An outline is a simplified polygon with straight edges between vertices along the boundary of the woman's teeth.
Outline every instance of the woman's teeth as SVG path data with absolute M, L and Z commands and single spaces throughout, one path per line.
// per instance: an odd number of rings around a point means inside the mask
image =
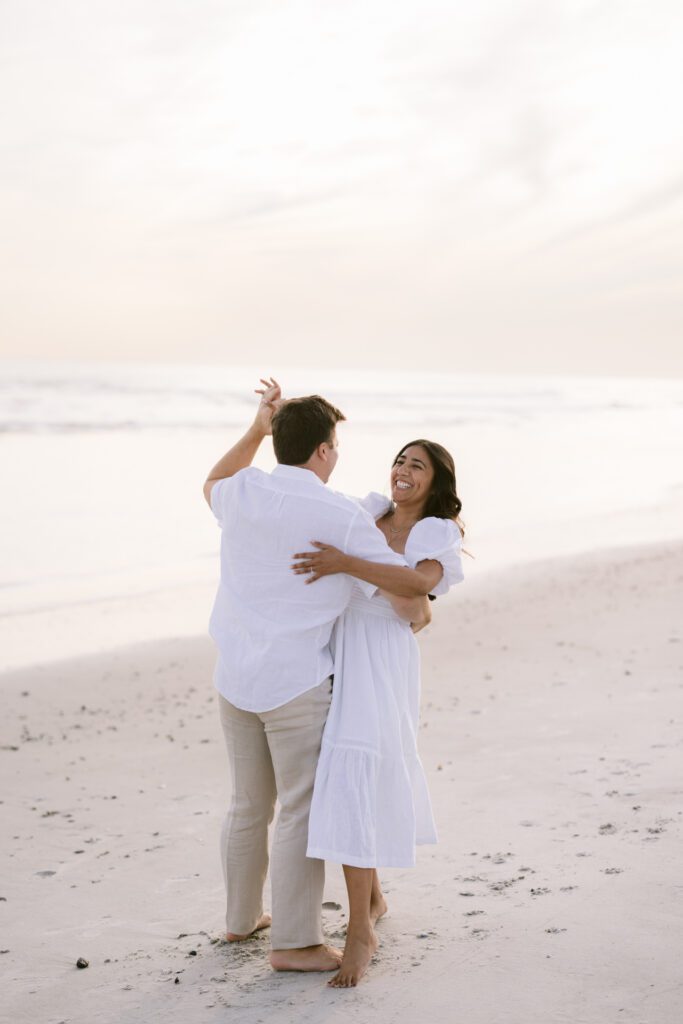
M 408 489 L 413 486 L 412 485 L 408 483 L 401 481 L 397 481 L 395 485 L 397 489 Z

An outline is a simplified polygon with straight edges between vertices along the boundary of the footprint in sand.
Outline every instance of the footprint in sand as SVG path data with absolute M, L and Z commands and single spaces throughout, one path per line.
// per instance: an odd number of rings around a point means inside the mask
M 504 880 L 490 884 L 489 887 L 490 890 L 496 892 L 502 892 L 516 883 L 520 879 L 514 878 L 512 879 Z

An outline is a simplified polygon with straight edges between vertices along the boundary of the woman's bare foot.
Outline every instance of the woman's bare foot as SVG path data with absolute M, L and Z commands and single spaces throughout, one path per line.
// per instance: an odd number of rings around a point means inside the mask
M 371 901 L 369 914 L 372 925 L 374 926 L 380 918 L 384 916 L 388 910 L 388 906 L 381 892 L 377 898 L 373 893 Z
M 255 928 L 252 932 L 245 934 L 240 934 L 228 932 L 225 937 L 227 942 L 233 942 L 242 941 L 251 937 L 257 932 L 271 926 L 272 920 L 271 915 L 265 912 L 259 919 Z
M 338 969 L 342 962 L 342 951 L 328 945 L 322 944 L 307 947 L 290 949 L 272 950 L 270 954 L 270 963 L 274 970 L 281 971 L 315 971 L 324 972 Z
M 372 957 L 378 948 L 379 944 L 374 929 L 355 932 L 350 930 L 347 936 L 343 959 L 339 971 L 327 984 L 331 987 L 344 988 L 356 986 L 365 973 Z

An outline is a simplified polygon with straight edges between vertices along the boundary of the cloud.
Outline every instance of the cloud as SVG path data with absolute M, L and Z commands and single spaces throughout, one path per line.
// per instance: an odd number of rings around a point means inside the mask
M 660 215 L 679 203 L 683 198 L 683 172 L 673 179 L 643 192 L 604 216 L 590 219 L 568 231 L 563 232 L 548 239 L 538 246 L 539 251 L 555 248 L 569 244 L 610 228 L 627 226 L 636 221 Z
M 563 309 L 563 331 L 586 337 L 589 312 L 581 320 L 575 302 L 598 242 L 610 267 L 626 260 L 618 229 L 656 219 L 658 228 L 647 252 L 629 251 L 629 275 L 671 272 L 683 231 L 676 217 L 666 218 L 683 191 L 683 142 L 672 129 L 672 101 L 680 76 L 683 9 L 668 0 L 655 0 L 647 9 L 632 0 L 495 0 L 482 6 L 442 0 L 336 0 L 323 4 L 311 1 L 123 0 L 115 5 L 69 0 L 56 5 L 16 0 L 4 3 L 6 29 L 0 42 L 0 106 L 4 106 L 0 203 L 8 212 L 0 256 L 4 304 L 22 341 L 44 351 L 60 333 L 87 339 L 100 332 L 99 309 L 108 306 L 113 338 L 146 323 L 141 345 L 155 354 L 173 334 L 176 354 L 197 352 L 198 310 L 207 310 L 204 331 L 248 330 L 258 316 L 262 339 L 272 327 L 262 296 L 279 296 L 277 330 L 295 337 L 312 289 L 316 291 L 310 331 L 338 318 L 340 331 L 353 328 L 353 316 L 391 332 L 393 346 L 409 345 L 420 324 L 443 340 L 458 322 L 494 351 L 514 320 L 518 337 L 543 347 L 545 336 L 537 323 Z M 627 327 L 637 322 L 635 292 L 621 316 Z M 521 287 L 534 292 L 534 322 L 519 296 Z M 39 281 L 44 307 L 40 318 L 30 304 Z M 188 310 L 185 324 L 176 310 L 182 299 Z M 680 325 L 671 312 L 670 336 Z

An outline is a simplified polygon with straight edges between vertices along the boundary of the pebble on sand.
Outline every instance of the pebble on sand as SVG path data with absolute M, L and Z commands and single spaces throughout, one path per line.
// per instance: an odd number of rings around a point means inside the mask
M 82 969 L 86 969 L 89 965 L 89 961 L 83 957 L 79 957 L 76 963 L 77 968 Z

